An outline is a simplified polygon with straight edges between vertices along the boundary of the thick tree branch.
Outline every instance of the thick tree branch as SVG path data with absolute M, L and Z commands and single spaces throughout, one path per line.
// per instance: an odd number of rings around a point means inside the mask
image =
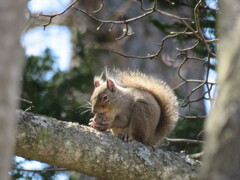
M 116 137 L 97 131 L 91 128 L 74 123 L 70 123 L 59 121 L 55 119 L 19 111 L 17 114 L 18 118 L 18 131 L 16 149 L 16 155 L 31 159 L 37 160 L 64 168 L 81 172 L 104 179 L 176 179 L 176 175 L 180 179 L 191 179 L 195 178 L 199 166 L 199 162 L 193 160 L 184 155 L 171 152 L 167 152 L 160 149 L 155 149 L 143 145 L 135 141 L 130 143 L 126 143 Z

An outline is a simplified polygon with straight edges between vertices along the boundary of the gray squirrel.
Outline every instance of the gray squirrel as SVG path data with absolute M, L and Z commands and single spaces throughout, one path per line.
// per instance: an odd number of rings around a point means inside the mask
M 173 92 L 173 90 L 162 81 L 146 75 L 137 71 L 126 71 L 114 70 L 111 74 L 106 70 L 106 78 L 105 82 L 101 77 L 94 77 L 94 84 L 95 88 L 91 98 L 92 111 L 95 115 L 90 124 L 93 128 L 104 130 L 111 129 L 112 134 L 121 138 L 122 140 L 127 141 L 136 140 L 150 146 L 155 147 L 159 146 L 164 137 L 166 136 L 175 125 L 178 119 L 178 104 L 177 99 Z

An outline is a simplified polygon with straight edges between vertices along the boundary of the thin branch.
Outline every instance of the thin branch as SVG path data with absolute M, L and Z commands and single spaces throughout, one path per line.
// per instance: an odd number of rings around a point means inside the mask
M 33 102 L 32 102 L 28 100 L 17 97 L 17 99 L 23 102 L 30 104 L 30 105 L 27 109 L 23 110 L 26 112 L 31 110 L 34 106 L 33 107 Z
M 210 59 L 211 61 L 209 54 L 208 55 L 208 61 L 207 65 L 206 80 L 206 86 L 208 91 L 206 92 L 208 92 L 208 96 L 211 100 L 212 98 L 211 97 L 211 93 L 210 93 L 212 88 L 212 84 L 210 88 L 209 86 L 208 79 L 209 79 L 210 67 L 211 64 Z
M 189 116 L 181 115 L 180 113 L 179 117 L 186 119 L 206 119 L 207 118 L 206 114 L 205 116 Z
M 165 36 L 162 40 L 159 45 L 159 48 L 156 53 L 150 54 L 149 54 L 146 56 L 140 56 L 126 55 L 122 53 L 114 51 L 115 50 L 112 50 L 110 51 L 121 56 L 126 57 L 124 58 L 135 59 L 156 59 L 160 54 L 163 48 L 165 41 L 169 39 L 174 38 L 178 36 L 182 35 L 187 31 L 185 30 L 181 32 L 176 32 L 173 34 Z
M 20 168 L 12 168 L 12 170 L 22 171 L 31 172 L 36 172 L 34 173 L 38 172 L 42 172 L 43 174 L 43 172 L 58 171 L 68 171 L 68 169 L 62 168 L 54 168 L 48 169 L 36 170 L 32 170 Z
M 138 0 L 140 3 L 140 9 L 143 11 L 150 11 L 152 8 L 147 9 L 143 8 L 143 5 L 142 0 Z
M 52 14 L 43 14 L 42 12 L 37 15 L 40 16 L 49 17 L 49 22 L 43 25 L 44 27 L 44 31 L 46 27 L 51 24 L 53 18 L 55 18 L 55 17 L 63 14 L 68 10 L 73 7 L 73 5 L 77 3 L 78 1 L 79 0 L 74 0 L 69 6 L 62 11 L 58 13 Z
M 92 19 L 100 23 L 109 24 L 124 24 L 133 22 L 141 19 L 149 15 L 150 14 L 151 14 L 155 11 L 151 10 L 139 16 L 136 16 L 136 17 L 125 20 L 120 21 L 116 20 L 103 20 L 95 17 L 91 15 L 84 10 L 80 9 L 76 7 L 72 7 L 76 10 L 79 11 L 87 16 Z
M 29 104 L 33 104 L 34 103 L 30 101 L 22 98 L 17 97 L 15 98 L 21 101 L 25 102 Z
M 198 132 L 197 139 L 198 140 L 199 140 L 201 135 L 205 132 L 204 131 L 203 129 L 199 134 Z
M 188 27 L 190 25 L 186 24 L 186 21 L 188 21 L 192 23 L 192 20 L 188 18 L 183 18 L 176 15 L 171 14 L 161 10 L 157 9 L 155 9 L 156 12 L 160 14 L 174 19 L 178 20 Z M 188 29 L 192 29 L 192 30 L 194 29 L 190 28 Z
M 195 144 L 200 144 L 200 145 L 204 144 L 204 141 L 195 140 L 189 139 L 173 139 L 165 138 L 166 141 L 172 143 L 180 143 Z
M 178 75 L 180 78 L 181 79 L 184 81 L 187 81 L 187 79 L 186 79 L 182 76 L 180 72 L 183 66 L 183 65 L 190 59 L 186 56 L 179 66 L 178 71 L 177 70 Z M 187 53 L 187 52 L 186 51 L 186 53 Z
M 129 23 L 125 22 L 125 28 L 123 29 L 123 33 L 120 37 L 116 38 L 116 40 L 120 40 L 128 36 L 130 36 L 134 34 L 133 32 L 131 33 L 129 33 L 129 29 L 128 24 Z M 124 20 L 125 21 L 126 21 L 123 13 L 122 12 L 122 17 Z
M 101 3 L 99 8 L 95 11 L 92 12 L 94 13 L 98 13 L 101 9 L 102 11 L 102 9 L 104 6 L 104 2 L 105 1 L 101 0 Z
M 202 2 L 202 0 L 199 0 L 197 4 L 194 9 L 194 15 L 196 27 L 198 34 L 200 35 L 200 39 L 204 44 L 207 49 L 208 53 L 215 57 L 216 57 L 216 56 L 210 49 L 208 45 L 204 36 L 200 27 L 199 16 L 199 7 Z
M 184 81 L 178 85 L 174 88 L 173 89 L 175 90 L 188 83 L 206 83 L 206 81 L 204 80 L 198 80 L 192 79 L 188 79 Z M 215 82 L 208 82 L 207 80 L 207 83 L 213 85 L 217 85 L 217 83 Z
M 192 46 L 188 48 L 183 49 L 177 48 L 178 51 L 182 52 L 192 50 L 199 45 L 199 41 L 197 40 L 195 44 Z
M 210 40 L 204 40 L 208 43 L 217 42 L 220 40 L 218 39 L 214 39 Z
M 190 92 L 183 101 L 183 103 L 181 103 L 181 107 L 186 107 L 189 103 L 194 102 L 201 101 L 199 100 L 203 99 L 204 95 L 199 98 L 195 100 L 190 100 L 190 96 L 196 91 L 204 86 L 205 83 L 202 83 L 196 87 L 190 91 Z

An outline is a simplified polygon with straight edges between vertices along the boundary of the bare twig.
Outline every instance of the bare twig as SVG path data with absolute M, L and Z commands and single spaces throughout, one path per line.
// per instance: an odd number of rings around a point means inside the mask
M 208 82 L 209 76 L 210 67 L 211 63 L 210 60 L 210 56 L 208 53 L 208 61 L 207 65 L 206 78 L 206 84 L 208 96 L 211 100 L 212 98 L 211 97 L 211 93 L 210 93 L 212 88 L 212 84 L 210 87 Z
M 78 2 L 78 0 L 74 0 L 67 8 L 62 11 L 61 12 L 50 15 L 41 13 L 39 13 L 39 16 L 49 17 L 49 22 L 43 25 L 44 27 L 44 31 L 46 27 L 51 24 L 53 18 L 55 18 L 55 17 L 63 14 L 68 10 L 71 8 L 72 8 L 72 6 Z
M 199 7 L 202 2 L 202 0 L 199 0 L 199 1 L 195 7 L 194 10 L 194 15 L 196 28 L 198 33 L 200 37 L 200 39 L 204 44 L 209 54 L 210 54 L 215 57 L 217 56 L 210 50 L 210 49 L 204 36 L 200 27 L 199 18 Z
M 184 85 L 188 83 L 204 83 L 207 81 L 203 80 L 198 80 L 192 79 L 188 79 L 184 81 L 174 88 L 173 87 L 174 90 L 179 88 Z M 206 82 L 209 84 L 213 85 L 217 85 L 217 83 L 213 82 Z
M 199 45 L 199 41 L 197 40 L 195 44 L 191 47 L 183 49 L 181 49 L 177 48 L 178 51 L 183 52 L 192 50 Z
M 95 11 L 92 12 L 94 13 L 98 13 L 104 6 L 104 2 L 105 1 L 101 0 L 101 3 L 99 8 Z
M 48 169 L 36 170 L 32 170 L 20 168 L 14 168 L 11 170 L 23 171 L 32 172 L 36 172 L 34 173 L 38 172 L 42 172 L 43 174 L 43 172 L 56 171 L 68 171 L 68 169 L 62 168 L 54 168 Z
M 33 102 L 32 102 L 28 100 L 17 97 L 17 99 L 28 104 L 30 104 L 28 108 L 23 111 L 27 112 L 30 111 L 34 106 L 33 107 Z
M 17 97 L 17 99 L 26 103 L 31 104 L 32 104 L 32 102 L 28 100 L 21 98 Z
M 173 139 L 165 138 L 166 141 L 172 143 L 180 143 L 195 144 L 200 144 L 200 145 L 204 144 L 204 141 L 195 140 L 189 139 Z
M 125 20 L 103 20 L 95 17 L 91 15 L 84 10 L 80 9 L 76 7 L 72 7 L 76 10 L 84 14 L 90 18 L 100 23 L 109 24 L 124 24 L 133 22 L 141 19 L 149 15 L 150 14 L 151 14 L 155 11 L 151 10 L 141 15 L 137 16 L 136 17 Z
M 115 39 L 118 40 L 120 40 L 128 36 L 130 36 L 134 34 L 133 32 L 131 33 L 130 34 L 128 24 L 129 23 L 125 22 L 125 27 L 123 30 L 123 34 L 119 37 Z M 125 18 L 123 13 L 122 12 L 122 17 L 124 20 L 125 21 Z
M 179 117 L 186 119 L 203 119 L 207 118 L 206 114 L 205 116 L 189 116 L 181 115 L 180 113 Z
M 205 132 L 204 131 L 203 129 L 197 136 L 197 140 L 199 140 L 201 135 Z
M 143 11 L 148 11 L 152 9 L 153 8 L 145 9 L 144 10 L 143 5 L 142 0 L 139 0 L 140 4 L 140 9 Z
M 165 36 L 159 44 L 159 48 L 156 53 L 145 55 L 147 56 L 138 56 L 126 55 L 122 53 L 118 52 L 117 52 L 113 50 L 111 51 L 114 52 L 116 54 L 117 54 L 126 58 L 133 59 L 156 59 L 160 54 L 163 48 L 165 41 L 169 39 L 174 38 L 178 36 L 182 35 L 187 31 L 185 30 L 182 32 L 176 32 L 173 34 Z

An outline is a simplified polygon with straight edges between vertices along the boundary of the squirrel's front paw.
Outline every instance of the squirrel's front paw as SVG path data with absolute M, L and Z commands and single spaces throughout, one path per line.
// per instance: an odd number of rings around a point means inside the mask
M 129 142 L 133 140 L 132 136 L 122 133 L 121 132 L 118 136 L 119 138 L 126 142 Z
M 99 130 L 104 131 L 110 128 L 110 125 L 108 117 L 104 114 L 97 114 L 93 117 L 95 118 L 90 119 L 90 121 L 89 125 L 94 128 Z

